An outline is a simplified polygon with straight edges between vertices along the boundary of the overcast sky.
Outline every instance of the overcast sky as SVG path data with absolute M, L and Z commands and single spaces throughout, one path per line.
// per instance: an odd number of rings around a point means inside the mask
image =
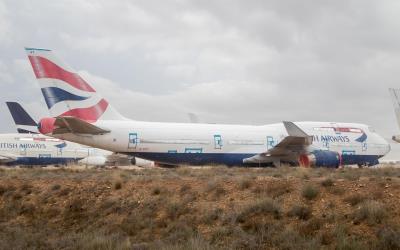
M 196 113 L 201 121 L 242 124 L 267 124 L 285 120 L 298 121 L 303 120 L 359 122 L 371 125 L 387 138 L 399 133 L 388 91 L 388 87 L 400 87 L 400 0 L 350 0 L 336 1 L 290 0 L 234 1 L 230 0 L 194 1 L 177 0 L 173 1 L 108 1 L 0 0 L 0 101 L 21 101 L 37 118 L 47 114 L 41 94 L 22 47 L 39 47 L 52 49 L 110 101 L 125 116 L 138 120 L 188 122 L 187 112 Z M 15 128 L 4 104 L 0 104 L 0 132 L 14 132 Z M 395 152 L 400 157 L 399 147 L 395 147 Z

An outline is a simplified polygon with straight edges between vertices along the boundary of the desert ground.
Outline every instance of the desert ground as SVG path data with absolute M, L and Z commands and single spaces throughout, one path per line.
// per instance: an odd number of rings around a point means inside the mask
M 400 168 L 389 167 L 376 169 L 310 169 L 283 167 L 279 168 L 229 168 L 221 166 L 199 168 L 185 167 L 170 169 L 155 168 L 111 169 L 61 168 L 53 169 L 0 169 L 0 249 L 364 249 L 400 249 Z

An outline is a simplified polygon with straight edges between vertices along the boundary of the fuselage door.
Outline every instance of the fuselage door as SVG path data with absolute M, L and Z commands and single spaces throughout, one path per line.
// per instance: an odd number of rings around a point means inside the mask
M 267 150 L 268 150 L 274 147 L 275 146 L 275 142 L 273 136 L 267 136 Z
M 214 148 L 217 149 L 222 149 L 223 143 L 222 144 L 222 139 L 221 135 L 217 134 L 215 135 L 214 136 Z
M 129 137 L 128 148 L 136 148 L 138 145 L 140 141 L 139 142 L 138 134 L 136 133 L 129 133 Z

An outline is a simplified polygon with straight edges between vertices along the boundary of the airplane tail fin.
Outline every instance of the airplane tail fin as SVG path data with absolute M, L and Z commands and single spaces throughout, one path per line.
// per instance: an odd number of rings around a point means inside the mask
M 12 116 L 17 128 L 18 133 L 31 133 L 36 134 L 38 133 L 37 124 L 34 120 L 19 103 L 15 102 L 6 102 L 8 108 Z
M 393 104 L 396 117 L 399 126 L 400 128 L 400 89 L 398 89 L 390 88 L 389 90 Z
M 55 56 L 53 52 L 47 49 L 25 48 L 34 73 L 40 85 L 42 93 L 50 113 L 53 117 L 64 116 L 74 117 L 92 123 L 101 120 L 121 120 L 126 118 L 121 115 L 111 106 L 107 100 L 101 97 L 91 85 L 90 85 L 71 68 Z

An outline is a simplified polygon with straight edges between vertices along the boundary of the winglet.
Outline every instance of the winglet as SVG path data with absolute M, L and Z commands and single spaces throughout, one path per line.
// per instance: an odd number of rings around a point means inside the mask
M 306 133 L 296 125 L 292 122 L 288 121 L 283 121 L 283 123 L 286 129 L 289 136 L 302 137 L 308 137 L 310 136 Z

